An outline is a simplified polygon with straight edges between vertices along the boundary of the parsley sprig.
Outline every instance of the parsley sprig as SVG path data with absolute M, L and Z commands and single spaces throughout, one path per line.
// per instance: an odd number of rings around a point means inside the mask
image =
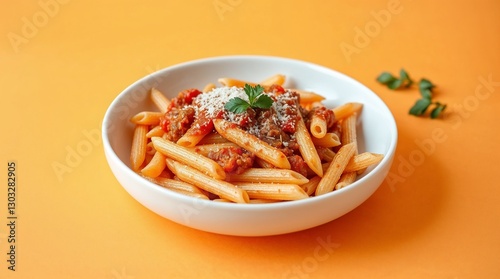
M 433 90 L 436 86 L 430 81 L 428 79 L 422 78 L 418 84 L 419 90 L 422 98 L 416 101 L 414 105 L 409 109 L 409 114 L 417 116 L 423 116 L 428 111 L 429 107 L 433 107 L 429 115 L 433 119 L 438 118 L 443 111 L 445 110 L 447 105 L 439 102 L 432 102 Z M 400 78 L 394 76 L 390 73 L 386 72 L 381 73 L 377 78 L 378 82 L 385 85 L 390 89 L 395 90 L 402 88 L 407 88 L 411 87 L 415 82 L 410 78 L 408 73 L 404 69 L 400 69 Z
M 248 84 L 245 84 L 244 89 L 245 92 L 248 97 L 249 101 L 244 100 L 238 97 L 235 97 L 228 101 L 224 106 L 225 109 L 234 113 L 241 113 L 245 112 L 249 108 L 254 109 L 258 108 L 263 109 L 267 109 L 271 107 L 273 101 L 268 95 L 264 94 L 264 89 L 261 85 L 257 85 L 253 87 Z
M 388 86 L 389 89 L 395 90 L 404 87 L 408 88 L 409 87 L 414 83 L 412 79 L 409 76 L 407 72 L 403 69 L 401 69 L 400 72 L 400 78 L 398 78 L 394 76 L 390 73 L 389 72 L 385 72 L 381 73 L 377 79 L 377 81 Z

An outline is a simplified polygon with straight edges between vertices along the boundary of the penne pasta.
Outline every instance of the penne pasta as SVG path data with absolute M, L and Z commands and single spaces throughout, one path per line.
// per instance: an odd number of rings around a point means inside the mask
M 322 138 L 326 135 L 327 131 L 327 124 L 324 118 L 322 118 L 316 115 L 312 115 L 314 116 L 311 118 L 310 129 L 311 135 L 315 138 L 321 139 Z
M 276 169 L 256 168 L 251 168 L 240 174 L 228 174 L 225 181 L 234 182 L 255 182 L 257 181 L 261 183 L 276 183 L 295 184 L 300 185 L 308 182 L 309 180 L 301 174 L 291 170 Z
M 230 142 L 225 142 L 227 143 L 217 143 L 211 144 L 199 145 L 189 148 L 195 152 L 204 156 L 208 156 L 209 151 L 210 152 L 214 152 L 218 151 L 223 148 L 234 147 L 238 147 L 238 145 L 234 143 Z
M 344 144 L 353 142 L 356 146 L 356 148 L 354 151 L 354 156 L 358 155 L 358 148 L 356 126 L 357 118 L 358 114 L 359 113 L 355 112 L 343 119 L 341 124 L 342 136 L 342 141 Z M 358 176 L 357 172 L 347 172 L 342 174 L 339 181 L 335 186 L 335 190 L 341 189 L 354 182 Z
M 357 174 L 356 172 L 344 172 L 341 176 L 338 182 L 333 189 L 338 190 L 347 186 L 351 184 L 356 180 Z
M 218 82 L 224 86 L 232 87 L 233 86 L 240 87 L 244 87 L 246 83 L 247 84 L 251 86 L 261 85 L 262 87 L 266 88 L 266 89 L 275 84 L 276 85 L 283 85 L 285 81 L 285 76 L 280 74 L 278 74 L 267 78 L 261 82 L 260 83 L 256 83 L 243 80 L 236 79 L 227 77 L 218 79 Z
M 346 166 L 354 154 L 355 150 L 355 146 L 354 143 L 350 143 L 341 147 L 328 167 L 323 177 L 319 183 L 316 189 L 315 194 L 317 196 L 328 193 L 332 191 L 339 180 L 342 173 L 343 173 Z
M 263 86 L 270 86 L 275 84 L 280 86 L 284 84 L 285 80 L 285 76 L 280 74 L 276 74 L 268 78 L 261 82 L 259 83 Z
M 187 147 L 192 147 L 198 144 L 206 135 L 210 134 L 213 128 L 212 120 L 208 120 L 204 119 L 200 121 L 195 121 L 182 137 L 177 141 L 177 144 Z M 203 130 L 204 131 L 200 130 L 200 126 L 203 126 L 201 125 L 208 127 Z
M 146 135 L 147 138 L 156 137 L 161 137 L 166 133 L 163 130 L 160 126 L 156 126 L 151 129 L 150 129 Z
M 320 114 L 314 113 L 313 113 L 310 119 L 310 131 L 313 138 L 323 138 L 326 134 L 328 131 L 328 127 L 327 122 L 324 116 Z M 311 109 L 323 108 L 324 107 L 321 102 L 316 102 L 311 104 Z
M 166 166 L 166 158 L 162 153 L 158 152 L 156 152 L 153 156 L 151 160 L 149 162 L 145 167 L 141 169 L 141 173 L 145 176 L 154 178 L 158 176 L 162 173 Z
M 335 155 L 335 153 L 332 149 L 320 146 L 316 146 L 317 151 L 322 161 L 331 162 L 333 159 Z
M 160 112 L 142 111 L 144 112 L 140 112 L 132 117 L 130 121 L 135 124 L 146 125 L 157 125 L 160 123 L 160 119 L 163 115 L 164 114 Z
M 131 166 L 134 171 L 138 171 L 145 160 L 146 156 L 147 139 L 146 134 L 149 128 L 145 125 L 136 125 L 134 130 L 131 149 L 130 156 L 130 160 Z
M 156 88 L 152 88 L 150 94 L 151 99 L 158 109 L 159 109 L 161 113 L 165 113 L 166 112 L 169 105 L 170 105 L 170 101 L 166 98 L 164 94 L 157 89 Z
M 221 166 L 214 161 L 208 158 L 196 153 L 188 148 L 178 145 L 172 142 L 162 138 L 156 137 L 151 138 L 151 139 L 156 150 L 162 153 L 166 156 L 175 160 L 181 162 L 213 177 L 219 179 L 223 179 L 227 176 Z
M 150 163 L 150 162 L 152 159 L 154 155 L 155 154 L 152 154 L 146 153 L 145 158 L 143 162 L 139 168 L 140 171 L 144 166 L 145 166 Z
M 306 192 L 306 194 L 309 196 L 313 195 L 318 185 L 321 180 L 321 177 L 317 176 L 314 176 L 306 183 L 299 186 Z
M 187 133 L 182 136 L 177 142 L 178 145 L 186 147 L 193 147 L 197 145 L 197 144 L 206 135 L 192 132 L 190 132 L 194 129 L 191 129 L 187 131 Z
M 358 113 L 354 112 L 344 119 L 341 124 L 341 131 L 342 129 L 341 138 L 341 142 L 344 144 L 351 143 L 355 143 L 356 145 L 356 154 L 357 152 L 357 134 L 356 130 L 357 114 Z
M 202 92 L 204 92 L 205 93 L 210 91 L 214 89 L 215 87 L 216 89 L 216 85 L 212 83 L 207 84 L 203 89 Z
M 320 138 L 312 137 L 312 141 L 315 146 L 321 146 L 330 148 L 331 147 L 335 147 L 341 145 L 341 142 L 337 134 L 335 133 L 326 133 L 326 135 L 324 137 Z
M 296 92 L 300 95 L 300 103 L 303 104 L 312 104 L 316 102 L 320 102 L 324 100 L 325 98 L 322 96 L 316 93 L 309 91 L 302 90 L 298 89 L 289 89 Z
M 337 121 L 339 121 L 343 119 L 356 112 L 359 113 L 361 110 L 363 106 L 361 103 L 353 102 L 349 102 L 351 103 L 346 103 L 337 107 L 332 109 L 333 113 L 334 112 L 336 122 Z
M 277 167 L 268 162 L 263 160 L 262 159 L 257 157 L 256 159 L 255 157 L 255 162 L 259 167 L 264 168 L 275 168 Z
M 146 145 L 146 154 L 149 155 L 153 156 L 156 152 L 156 149 L 154 147 L 152 142 L 148 142 Z
M 321 161 L 307 129 L 302 118 L 300 118 L 297 122 L 296 130 L 295 135 L 299 148 L 301 154 L 304 160 L 311 170 L 319 176 L 323 176 L 323 171 L 321 165 Z
M 280 151 L 270 146 L 270 145 L 254 136 L 230 124 L 226 121 L 221 119 L 214 119 L 213 121 L 217 132 L 230 141 L 235 143 L 241 147 L 253 153 L 258 157 L 280 168 L 285 169 L 290 169 L 291 167 L 289 162 L 285 155 Z
M 239 188 L 245 191 L 251 199 L 257 199 L 280 200 L 297 200 L 307 198 L 308 196 L 304 190 L 299 186 L 295 184 L 262 183 L 236 182 L 235 185 Z
M 166 159 L 167 165 L 172 172 L 183 181 L 187 182 L 207 191 L 219 196 L 220 198 L 224 198 L 238 203 L 249 203 L 249 196 L 246 191 L 232 184 L 225 181 L 219 180 L 205 174 L 191 167 L 180 163 L 172 159 Z
M 197 143 L 199 144 L 197 145 L 217 144 L 218 143 L 226 143 L 230 142 L 225 138 L 223 137 L 218 133 L 212 133 L 207 135 Z
M 345 172 L 355 172 L 360 170 L 365 169 L 370 166 L 378 163 L 384 158 L 384 154 L 379 154 L 367 152 L 363 152 L 353 157 L 351 161 L 347 164 L 345 168 Z
M 191 184 L 182 181 L 169 178 L 161 177 L 159 177 L 153 178 L 142 175 L 142 176 L 148 180 L 165 188 L 185 191 L 194 193 L 205 194 L 201 189 Z
M 354 156 L 358 154 L 356 125 L 357 119 L 357 112 L 356 111 L 341 121 L 341 126 L 342 133 L 341 135 L 342 143 L 346 144 L 349 143 L 353 143 L 355 146 Z M 338 182 L 335 186 L 335 190 L 337 190 L 347 186 L 355 181 L 357 176 L 357 172 L 348 172 L 342 174 Z
M 246 83 L 247 84 L 251 86 L 255 86 L 258 84 L 250 82 L 227 77 L 225 78 L 220 78 L 219 77 L 218 82 L 224 86 L 231 87 L 235 86 L 236 87 L 244 87 Z

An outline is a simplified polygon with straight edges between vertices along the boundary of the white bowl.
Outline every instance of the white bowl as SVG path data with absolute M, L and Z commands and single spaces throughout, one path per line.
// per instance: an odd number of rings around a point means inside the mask
M 128 193 L 143 205 L 159 215 L 186 226 L 205 231 L 222 234 L 244 236 L 258 236 L 282 234 L 303 230 L 329 222 L 353 210 L 367 199 L 382 183 L 390 168 L 397 144 L 397 130 L 395 121 L 389 109 L 375 93 L 357 81 L 345 75 L 330 69 L 306 62 L 283 58 L 259 56 L 230 56 L 197 60 L 169 67 L 149 75 L 134 83 L 117 96 L 108 109 L 103 120 L 102 140 L 106 157 L 113 174 Z M 352 184 L 345 188 L 323 195 L 302 200 L 268 204 L 239 204 L 216 202 L 192 198 L 158 186 L 142 178 L 129 168 L 129 156 L 133 126 L 128 119 L 139 111 L 155 109 L 147 93 L 154 86 L 170 97 L 176 96 L 179 91 L 189 88 L 203 88 L 208 82 L 216 83 L 219 77 L 231 77 L 251 81 L 259 81 L 278 73 L 287 76 L 286 87 L 297 88 L 316 92 L 326 97 L 326 104 L 333 107 L 348 102 L 359 102 L 364 104 L 358 127 L 359 152 L 367 151 L 386 155 L 377 166 L 371 167 Z

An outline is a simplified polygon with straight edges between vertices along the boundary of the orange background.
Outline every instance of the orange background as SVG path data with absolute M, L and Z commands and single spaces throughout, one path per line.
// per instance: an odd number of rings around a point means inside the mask
M 498 175 L 500 134 L 498 130 L 500 96 L 500 2 L 496 1 L 322 1 L 316 0 L 280 1 L 212 0 L 178 1 L 134 0 L 120 1 L 40 0 L 2 1 L 0 5 L 0 111 L 2 119 L 0 185 L 0 278 L 380 278 L 500 278 L 500 192 Z M 217 235 L 194 230 L 159 217 L 142 206 L 124 191 L 114 178 L 105 160 L 99 133 L 105 110 L 118 93 L 134 81 L 156 70 L 193 59 L 232 54 L 256 54 L 280 56 L 304 60 L 326 66 L 352 76 L 376 92 L 392 110 L 399 128 L 399 142 L 390 180 L 386 180 L 369 200 L 343 217 L 313 229 L 280 236 L 248 238 Z M 445 119 L 434 120 L 407 115 L 408 110 L 419 97 L 418 89 L 393 92 L 377 83 L 375 77 L 384 70 L 397 73 L 403 66 L 416 81 L 425 76 L 437 85 L 435 99 L 449 105 Z M 7 164 L 11 159 L 17 162 L 17 195 L 16 272 L 8 271 L 7 182 Z M 55 173 L 54 165 L 66 165 L 65 173 Z

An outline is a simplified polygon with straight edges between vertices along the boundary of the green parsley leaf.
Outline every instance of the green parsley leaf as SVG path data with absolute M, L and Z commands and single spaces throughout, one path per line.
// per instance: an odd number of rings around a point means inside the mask
M 237 113 L 242 113 L 246 111 L 250 106 L 250 104 L 246 101 L 238 97 L 235 97 L 228 101 L 224 106 L 225 109 L 232 112 Z
M 404 84 L 404 86 L 408 88 L 409 87 L 413 84 L 413 80 L 410 78 L 408 73 L 403 69 L 401 69 L 400 72 L 400 80 L 402 80 L 402 84 Z
M 405 87 L 410 87 L 413 83 L 413 79 L 412 81 L 408 74 L 404 69 L 400 69 L 400 78 L 398 78 L 394 76 L 388 72 L 384 72 L 380 74 L 377 78 L 377 82 L 384 84 L 389 88 L 393 90 L 399 89 L 400 88 L 404 86 Z
M 417 101 L 411 109 L 410 108 L 409 114 L 417 116 L 423 115 L 432 102 L 431 101 L 431 100 L 427 98 L 423 98 L 418 100 Z
M 264 94 L 264 89 L 261 85 L 257 85 L 253 87 L 245 83 L 244 90 L 250 100 L 248 102 L 238 97 L 236 97 L 230 100 L 225 104 L 224 108 L 229 111 L 236 113 L 241 113 L 245 112 L 248 108 L 252 108 L 269 109 L 272 105 L 273 101 L 268 95 Z
M 403 83 L 403 81 L 399 79 L 396 79 L 391 82 L 387 83 L 387 85 L 390 89 L 395 90 L 399 88 L 400 88 Z
M 249 99 L 250 104 L 253 104 L 256 98 L 258 98 L 259 95 L 263 93 L 264 89 L 262 86 L 258 85 L 257 85 L 254 87 L 250 86 L 249 84 L 245 84 L 244 89 L 244 90 L 247 95 Z
M 423 79 L 420 80 L 419 85 L 419 89 L 421 94 L 424 98 L 428 98 L 431 99 L 432 97 L 432 89 L 436 86 L 433 84 L 428 80 L 423 78 Z
M 427 99 L 431 99 L 432 97 L 432 91 L 428 89 L 421 89 L 420 92 L 422 96 L 423 97 Z
M 428 89 L 431 90 L 435 87 L 436 87 L 432 82 L 427 79 L 423 78 L 422 78 L 419 83 L 419 86 L 420 90 Z
M 258 97 L 258 99 L 253 103 L 252 107 L 256 108 L 267 109 L 271 107 L 273 102 L 272 98 L 271 98 L 267 95 L 263 94 Z
M 398 79 L 391 74 L 387 72 L 383 72 L 377 77 L 377 81 L 383 84 L 387 84 L 393 82 L 395 80 L 397 80 Z
M 447 105 L 437 102 L 435 103 L 436 107 L 431 111 L 430 116 L 433 120 L 434 119 L 438 118 L 442 111 L 443 112 L 445 110 Z
M 434 107 L 429 114 L 432 119 L 438 118 L 442 112 L 446 109 L 446 104 L 442 104 L 438 102 L 432 102 L 433 93 L 432 89 L 436 87 L 432 82 L 427 79 L 423 78 L 418 83 L 419 90 L 422 97 L 421 99 L 417 100 L 415 104 L 409 109 L 409 114 L 417 116 L 423 116 L 431 105 L 435 106 Z M 408 88 L 412 86 L 414 82 L 410 77 L 408 73 L 404 69 L 400 69 L 400 77 L 398 78 L 394 76 L 388 72 L 383 72 L 377 77 L 377 81 L 382 84 L 386 85 L 390 89 L 395 90 L 403 87 Z

